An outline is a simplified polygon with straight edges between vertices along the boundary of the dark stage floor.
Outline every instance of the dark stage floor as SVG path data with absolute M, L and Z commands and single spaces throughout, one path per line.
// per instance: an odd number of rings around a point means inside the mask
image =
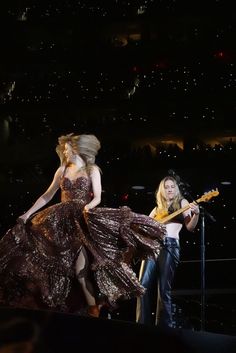
M 208 353 L 212 352 L 217 353 L 236 353 L 236 336 L 218 334 L 205 331 L 194 331 L 186 329 L 171 329 L 165 330 L 158 327 L 149 327 L 125 321 L 101 318 L 101 319 L 82 317 L 77 315 L 54 312 L 22 309 L 18 309 L 0 308 L 0 351 L 13 352 L 18 352 L 17 345 L 22 352 L 52 353 L 63 352 L 78 352 L 83 353 L 127 352 L 131 353 L 146 352 L 185 353 Z M 15 350 L 11 349 L 13 342 Z

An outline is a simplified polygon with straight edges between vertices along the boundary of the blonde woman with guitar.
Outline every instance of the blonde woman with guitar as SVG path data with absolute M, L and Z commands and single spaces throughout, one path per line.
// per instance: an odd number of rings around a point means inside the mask
M 166 232 L 161 250 L 156 260 L 150 259 L 142 261 L 139 277 L 140 283 L 146 288 L 146 292 L 142 297 L 137 299 L 136 320 L 138 323 L 149 324 L 153 324 L 151 305 L 155 290 L 157 290 L 157 307 L 155 323 L 163 326 L 172 327 L 171 298 L 171 290 L 176 268 L 179 262 L 179 234 L 184 224 L 188 231 L 193 232 L 197 225 L 199 218 L 199 208 L 198 203 L 208 201 L 213 197 L 219 195 L 218 189 L 213 190 L 203 195 L 195 201 L 190 203 L 182 196 L 177 182 L 175 178 L 171 176 L 166 176 L 160 183 L 156 193 L 156 206 L 151 212 L 149 216 L 166 226 Z
M 197 225 L 199 218 L 199 205 L 195 202 L 189 203 L 181 194 L 176 180 L 171 176 L 166 176 L 160 183 L 156 193 L 156 206 L 151 212 L 149 216 L 166 225 L 166 234 L 163 242 L 163 246 L 157 259 L 149 259 L 142 261 L 139 278 L 141 284 L 146 288 L 146 292 L 142 297 L 137 299 L 136 321 L 139 323 L 153 325 L 154 321 L 152 314 L 151 304 L 153 301 L 153 295 L 157 289 L 157 308 L 155 324 L 167 327 L 172 327 L 172 321 L 171 304 L 172 306 L 171 293 L 172 285 L 176 269 L 178 265 L 180 252 L 179 241 L 179 234 L 184 224 L 188 231 L 192 232 Z

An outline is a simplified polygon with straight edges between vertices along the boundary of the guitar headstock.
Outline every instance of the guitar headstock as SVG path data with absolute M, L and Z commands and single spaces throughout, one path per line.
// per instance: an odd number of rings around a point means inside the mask
M 214 190 L 212 190 L 208 192 L 203 195 L 202 195 L 200 199 L 198 199 L 198 202 L 206 202 L 210 200 L 211 198 L 219 195 L 219 192 L 217 188 Z

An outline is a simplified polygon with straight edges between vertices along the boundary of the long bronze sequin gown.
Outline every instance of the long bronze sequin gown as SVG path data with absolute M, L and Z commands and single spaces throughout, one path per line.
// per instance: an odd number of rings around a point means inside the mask
M 161 241 L 165 233 L 165 227 L 147 216 L 132 212 L 128 207 L 112 208 L 98 207 L 91 210 L 86 214 L 86 222 L 83 213 L 83 208 L 92 199 L 91 182 L 89 177 L 81 176 L 72 181 L 64 176 L 61 181 L 61 202 L 46 208 L 35 215 L 26 225 L 18 223 L 4 235 L 0 242 L 0 304 L 10 306 L 34 307 L 38 306 L 63 311 L 71 311 L 68 302 L 75 277 L 75 262 L 81 247 L 85 247 L 91 258 L 90 266 L 96 286 L 101 295 L 111 304 L 115 303 L 120 299 L 125 299 L 138 296 L 144 292 L 144 288 L 139 283 L 135 273 L 132 269 L 131 262 L 133 257 L 144 258 L 158 254 Z

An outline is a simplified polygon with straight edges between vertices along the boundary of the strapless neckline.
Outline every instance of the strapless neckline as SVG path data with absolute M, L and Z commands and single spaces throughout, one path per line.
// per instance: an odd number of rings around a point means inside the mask
M 65 177 L 62 179 L 66 179 L 72 184 L 76 182 L 76 181 L 80 179 L 84 179 L 88 180 L 88 177 L 84 176 L 78 176 L 77 178 L 73 179 L 67 178 L 69 177 Z

